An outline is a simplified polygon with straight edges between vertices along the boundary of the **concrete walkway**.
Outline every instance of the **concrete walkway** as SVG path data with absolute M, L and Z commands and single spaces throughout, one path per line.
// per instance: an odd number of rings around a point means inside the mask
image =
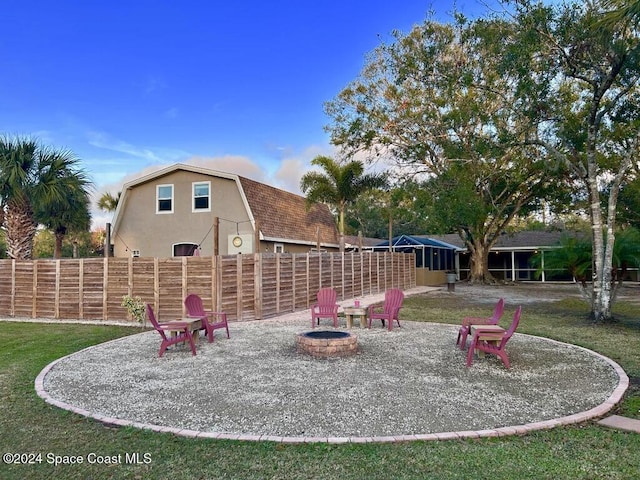
M 596 422 L 601 425 L 612 428 L 639 433 L 640 433 L 640 420 L 630 418 L 622 416 L 617 415 L 613 415 Z

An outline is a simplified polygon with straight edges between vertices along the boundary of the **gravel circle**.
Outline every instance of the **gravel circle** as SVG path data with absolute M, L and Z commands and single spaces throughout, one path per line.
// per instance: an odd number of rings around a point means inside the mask
M 351 330 L 358 338 L 359 350 L 356 356 L 321 360 L 295 352 L 295 335 L 309 329 L 305 315 L 294 321 L 270 320 L 231 324 L 231 339 L 218 331 L 213 345 L 201 338 L 195 357 L 187 347 L 175 346 L 158 358 L 159 336 L 152 330 L 91 347 L 54 362 L 45 373 L 42 386 L 49 398 L 101 416 L 178 429 L 241 435 L 301 437 L 381 437 L 489 429 L 545 421 L 590 410 L 606 401 L 618 385 L 619 376 L 607 359 L 576 346 L 516 333 L 507 346 L 512 366 L 508 371 L 495 355 L 475 360 L 470 369 L 465 367 L 466 354 L 455 345 L 458 326 L 406 321 L 390 332 L 381 328 Z

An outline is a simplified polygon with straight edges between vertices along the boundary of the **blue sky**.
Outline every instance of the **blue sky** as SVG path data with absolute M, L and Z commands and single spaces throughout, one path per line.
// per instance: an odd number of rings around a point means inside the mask
M 360 71 L 368 53 L 395 29 L 406 31 L 424 20 L 430 8 L 440 20 L 449 20 L 454 1 L 390 0 L 290 0 L 221 2 L 184 0 L 101 0 L 3 0 L 0 52 L 3 68 L 0 78 L 0 133 L 11 135 L 31 135 L 52 146 L 71 149 L 94 181 L 98 194 L 107 190 L 116 193 L 123 183 L 143 173 L 178 162 L 195 164 L 247 176 L 298 193 L 299 177 L 309 169 L 309 161 L 318 154 L 333 154 L 323 127 L 328 122 L 322 104 L 334 98 Z M 485 10 L 479 0 L 457 1 L 457 9 L 472 17 Z M 97 215 L 97 224 L 105 222 Z

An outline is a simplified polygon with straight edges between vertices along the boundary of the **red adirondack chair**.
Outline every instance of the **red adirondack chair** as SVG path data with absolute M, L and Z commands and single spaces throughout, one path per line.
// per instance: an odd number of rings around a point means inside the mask
M 471 366 L 473 359 L 474 351 L 479 350 L 490 354 L 497 355 L 503 362 L 506 368 L 510 368 L 510 363 L 505 348 L 508 341 L 512 336 L 516 329 L 520 320 L 522 307 L 520 305 L 516 310 L 511 324 L 508 330 L 503 333 L 498 334 L 489 331 L 483 332 L 481 327 L 476 327 L 475 334 L 468 351 L 466 366 Z
M 373 318 L 382 320 L 382 326 L 384 327 L 386 319 L 388 322 L 388 330 L 391 331 L 393 327 L 393 320 L 395 320 L 400 328 L 399 316 L 399 312 L 402 306 L 404 294 L 400 289 L 391 289 L 385 292 L 385 300 L 381 312 L 376 312 L 375 304 L 369 307 L 368 316 L 369 318 L 368 323 L 368 327 L 371 328 Z
M 198 318 L 202 319 L 202 328 L 205 332 L 208 338 L 209 343 L 214 342 L 214 329 L 226 328 L 227 338 L 231 338 L 230 337 L 226 313 L 222 312 L 209 311 L 205 311 L 201 297 L 195 294 L 190 294 L 185 298 L 184 303 L 189 317 Z
M 147 317 L 154 328 L 160 335 L 162 337 L 162 341 L 159 352 L 159 357 L 162 357 L 168 346 L 170 346 L 178 343 L 189 342 L 192 351 L 192 355 L 196 355 L 196 349 L 189 323 L 180 324 L 179 322 L 173 322 L 169 325 L 159 323 L 156 318 L 152 307 L 148 304 L 146 304 Z M 172 332 L 177 333 L 176 335 L 171 335 Z M 165 334 L 169 332 L 169 337 Z
M 459 330 L 456 344 L 460 344 L 460 349 L 464 350 L 466 346 L 466 340 L 471 328 L 471 325 L 495 325 L 499 323 L 504 311 L 504 299 L 500 298 L 496 304 L 493 313 L 491 317 L 465 317 Z
M 336 329 L 338 326 L 338 313 L 337 294 L 333 288 L 321 288 L 317 294 L 317 302 L 311 306 L 311 322 L 312 328 L 315 328 L 317 322 L 318 326 L 321 318 L 331 318 Z

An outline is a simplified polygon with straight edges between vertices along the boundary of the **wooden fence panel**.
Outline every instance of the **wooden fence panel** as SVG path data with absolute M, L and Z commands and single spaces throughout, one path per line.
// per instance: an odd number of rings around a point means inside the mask
M 237 278 L 237 260 L 235 255 L 233 256 L 225 256 L 219 257 L 219 267 L 221 270 L 221 310 L 226 312 L 229 320 L 237 320 L 238 289 Z
M 262 254 L 261 278 L 262 276 L 261 287 L 262 293 L 261 297 L 262 305 L 262 317 L 266 318 L 280 314 L 280 304 L 278 274 L 279 274 L 277 254 Z
M 237 257 L 241 260 L 239 273 L 240 277 L 239 281 L 239 285 L 241 285 L 241 296 L 237 311 L 237 319 L 243 321 L 256 319 L 255 310 L 256 310 L 254 293 L 255 289 L 255 280 L 254 269 L 256 265 L 255 257 L 251 255 L 240 255 Z
M 309 307 L 321 287 L 336 288 L 339 300 L 377 293 L 393 287 L 406 289 L 415 286 L 415 260 L 413 255 L 383 253 L 341 253 L 233 255 L 215 257 L 137 258 L 103 258 L 23 261 L 0 260 L 0 315 L 15 317 L 126 320 L 127 312 L 121 305 L 123 295 L 140 296 L 144 302 L 152 304 L 159 319 L 164 321 L 182 317 L 184 311 L 183 300 L 187 293 L 196 293 L 201 296 L 207 309 L 223 309 L 231 321 L 260 319 Z
M 128 295 L 140 296 L 144 302 L 151 304 L 157 311 L 159 306 L 156 303 L 157 276 L 155 272 L 155 263 L 153 258 L 143 258 L 138 257 L 132 258 L 128 267 L 131 273 L 128 279 Z
M 13 261 L 0 262 L 0 311 L 4 312 L 8 312 L 9 316 L 13 314 L 13 303 L 15 296 L 15 291 L 13 287 L 13 283 L 15 278 L 15 262 Z
M 294 310 L 307 308 L 311 304 L 307 281 L 308 277 L 307 273 L 308 271 L 307 254 L 293 254 L 294 282 Z
M 322 266 L 321 259 L 321 254 L 314 253 L 307 256 L 308 260 L 308 276 L 307 280 L 308 292 L 308 305 L 310 306 L 317 298 L 314 292 L 317 292 L 321 287 L 321 283 L 320 278 Z
M 64 260 L 59 263 L 58 286 L 59 295 L 57 301 L 57 313 L 56 318 L 80 318 L 79 286 L 80 284 L 80 262 L 69 260 Z
M 33 309 L 33 299 L 34 267 L 35 263 L 31 261 L 15 261 L 15 288 L 14 315 L 18 317 L 31 317 Z
M 162 321 L 174 320 L 183 316 L 183 303 L 182 269 L 182 261 L 180 257 L 176 258 L 158 259 L 158 269 L 156 281 L 158 286 L 159 300 L 157 310 L 158 318 Z
M 126 310 L 121 306 L 123 296 L 129 295 L 130 275 L 130 267 L 136 259 L 132 258 L 111 258 L 108 263 L 108 274 L 106 302 L 107 319 L 121 319 L 127 315 Z
M 82 318 L 87 319 L 103 319 L 103 294 L 104 272 L 104 260 L 100 258 L 93 258 L 91 259 L 84 259 L 82 274 L 83 279 L 82 298 L 83 312 L 84 314 Z
M 280 308 L 279 313 L 290 312 L 295 310 L 294 290 L 294 259 L 293 255 L 278 254 L 280 260 L 279 265 L 278 281 L 280 290 L 279 291 L 279 302 Z

